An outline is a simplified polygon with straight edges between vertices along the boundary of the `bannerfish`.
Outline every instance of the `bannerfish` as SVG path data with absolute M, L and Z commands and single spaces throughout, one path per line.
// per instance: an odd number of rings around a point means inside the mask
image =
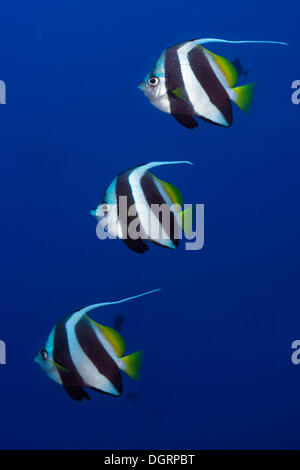
M 247 79 L 250 72 L 249 70 L 244 70 L 244 69 L 241 63 L 240 59 L 236 58 L 236 59 L 232 61 L 232 63 L 236 69 L 238 76 L 238 77 L 243 76 Z
M 84 389 L 85 387 L 114 396 L 122 396 L 122 379 L 120 371 L 126 372 L 132 378 L 138 381 L 142 356 L 142 350 L 124 357 L 125 343 L 121 335 L 112 328 L 101 325 L 88 317 L 87 313 L 97 308 L 122 303 L 159 291 L 160 288 L 118 301 L 93 304 L 65 317 L 53 327 L 47 341 L 38 354 L 34 359 L 51 379 L 62 385 L 69 396 L 76 401 L 80 401 L 91 398 Z
M 237 71 L 233 64 L 225 58 L 215 54 L 204 48 L 202 44 L 211 43 L 228 43 L 233 44 L 256 43 L 266 43 L 287 45 L 286 43 L 271 41 L 230 41 L 219 39 L 206 38 L 208 39 L 197 39 L 181 43 L 170 47 L 164 50 L 153 69 L 138 86 L 144 93 L 153 105 L 163 112 L 170 114 L 183 126 L 192 129 L 198 126 L 195 116 L 213 124 L 225 127 L 231 127 L 233 120 L 231 100 L 240 108 L 246 112 L 250 109 L 255 84 L 251 83 L 243 86 L 235 87 L 238 77 Z
M 99 223 L 101 229 L 108 232 L 112 238 L 120 238 L 133 252 L 143 253 L 149 249 L 145 241 L 151 242 L 162 247 L 174 249 L 179 245 L 179 236 L 181 227 L 186 233 L 191 231 L 192 217 L 192 207 L 182 211 L 182 196 L 179 190 L 173 185 L 163 181 L 154 176 L 149 170 L 157 166 L 175 164 L 193 164 L 187 161 L 171 161 L 167 162 L 153 162 L 136 166 L 123 172 L 115 178 L 106 190 L 101 204 L 90 213 L 98 219 L 97 234 Z M 122 197 L 126 202 L 122 204 Z

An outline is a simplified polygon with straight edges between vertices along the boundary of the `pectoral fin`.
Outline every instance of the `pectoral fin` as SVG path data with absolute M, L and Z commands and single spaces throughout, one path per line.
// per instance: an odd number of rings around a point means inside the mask
M 55 362 L 54 360 L 52 361 L 55 366 L 55 367 L 64 372 L 70 372 L 70 371 L 57 362 Z
M 175 97 L 179 99 L 184 100 L 186 99 L 186 93 L 184 89 L 182 88 L 177 88 L 170 91 L 170 93 L 172 93 Z

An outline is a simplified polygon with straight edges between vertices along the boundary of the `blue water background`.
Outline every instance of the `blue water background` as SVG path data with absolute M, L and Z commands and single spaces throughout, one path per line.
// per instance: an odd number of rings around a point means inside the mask
M 299 51 L 299 2 L 292 1 L 284 5 L 269 0 L 236 2 L 212 1 L 115 2 L 52 0 L 19 2 L 13 0 L 1 5 L 0 54 L 0 78 L 7 84 L 7 105 L 0 107 L 1 164 L 0 179 L 1 221 L 1 295 L 0 338 L 7 343 L 7 365 L 0 367 L 0 449 L 64 449 L 197 448 L 208 449 L 299 448 L 300 368 L 291 364 L 291 342 L 300 337 L 299 254 L 300 229 L 299 154 L 300 107 L 291 103 L 291 82 L 300 78 Z M 271 39 L 289 42 L 289 47 L 266 45 L 211 45 L 207 48 L 232 60 L 238 57 L 258 85 L 250 115 L 246 115 L 234 106 L 234 125 L 228 130 L 200 122 L 197 130 L 190 132 L 153 107 L 135 86 L 148 73 L 164 48 L 175 43 L 197 37 L 217 37 L 229 39 Z M 186 252 L 182 246 L 175 252 L 151 246 L 149 252 L 140 256 L 129 251 L 121 241 L 98 241 L 95 232 L 96 222 L 88 213 L 97 206 L 108 183 L 121 171 L 141 162 L 191 159 L 195 167 L 161 167 L 153 172 L 159 177 L 180 187 L 186 203 L 205 203 L 205 247 L 199 252 Z M 139 384 L 124 376 L 124 392 L 137 394 L 135 401 L 92 393 L 92 401 L 77 404 L 32 361 L 54 324 L 69 312 L 91 303 L 122 298 L 161 286 L 161 293 L 120 306 L 94 311 L 93 319 L 111 326 L 119 313 L 125 316 L 123 331 L 128 353 L 144 349 L 144 361 Z

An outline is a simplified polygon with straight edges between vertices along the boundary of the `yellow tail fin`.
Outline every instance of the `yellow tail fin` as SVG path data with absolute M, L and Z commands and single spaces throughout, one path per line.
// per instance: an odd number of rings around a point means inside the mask
M 132 379 L 137 380 L 139 379 L 143 351 L 139 351 L 122 358 L 122 361 L 126 364 L 126 368 L 124 370 Z
M 233 88 L 233 92 L 234 91 L 236 96 L 234 96 L 233 100 L 240 108 L 242 110 L 245 112 L 249 112 L 254 93 L 254 90 L 256 85 L 255 83 L 251 83 L 246 85 L 238 87 Z
M 181 222 L 182 230 L 183 228 L 185 234 L 188 236 L 191 234 L 193 225 L 193 204 L 186 209 L 181 212 L 180 213 L 181 218 Z

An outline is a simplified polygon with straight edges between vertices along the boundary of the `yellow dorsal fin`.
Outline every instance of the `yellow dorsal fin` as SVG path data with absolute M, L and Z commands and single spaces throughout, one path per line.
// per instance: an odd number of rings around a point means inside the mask
M 124 354 L 125 350 L 125 342 L 121 335 L 114 329 L 110 327 L 104 326 L 97 323 L 93 320 L 91 320 L 94 325 L 96 325 L 107 340 L 111 345 L 116 353 L 117 356 L 120 357 Z
M 206 52 L 212 56 L 216 63 L 223 73 L 228 83 L 229 87 L 233 88 L 236 84 L 238 79 L 238 73 L 235 67 L 230 61 L 223 57 L 215 54 L 210 51 L 206 50 L 208 49 L 203 48 Z
M 164 182 L 166 181 L 161 180 L 155 176 L 151 174 L 153 178 L 159 182 L 163 187 L 169 196 L 173 204 L 180 204 L 178 205 L 182 206 L 183 202 L 182 194 L 181 193 L 177 187 L 170 183 Z

